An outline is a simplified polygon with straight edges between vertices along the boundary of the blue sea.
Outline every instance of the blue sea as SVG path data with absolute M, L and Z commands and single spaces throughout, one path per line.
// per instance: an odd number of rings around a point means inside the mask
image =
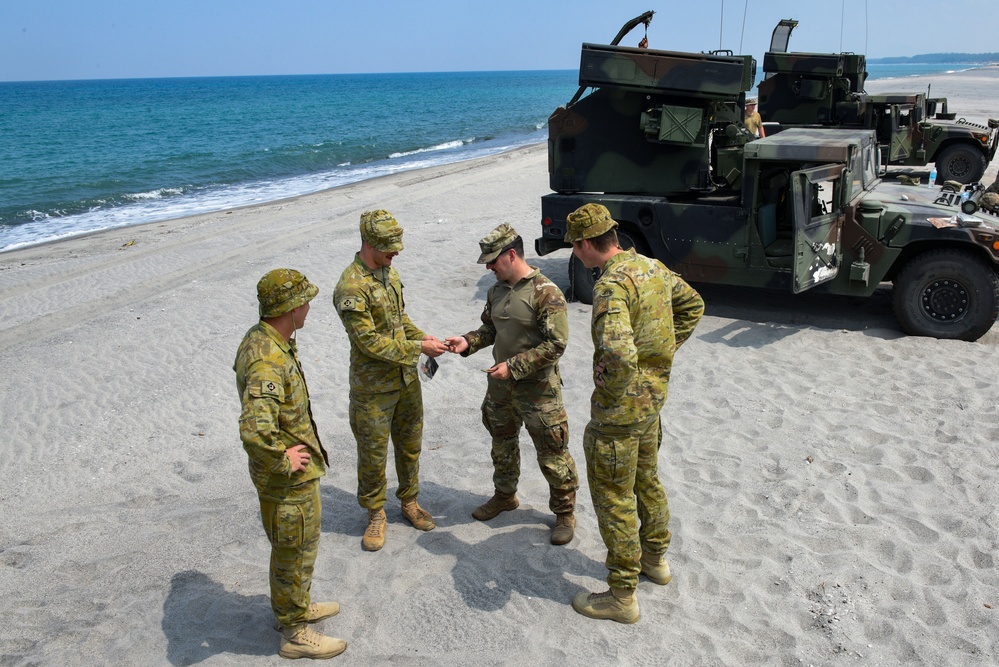
M 470 159 L 546 140 L 548 115 L 576 92 L 577 72 L 555 71 L 284 76 L 0 83 L 0 251 L 97 230 L 155 221 L 280 199 L 401 171 Z M 964 66 L 871 66 L 872 77 L 905 76 L 968 68 Z

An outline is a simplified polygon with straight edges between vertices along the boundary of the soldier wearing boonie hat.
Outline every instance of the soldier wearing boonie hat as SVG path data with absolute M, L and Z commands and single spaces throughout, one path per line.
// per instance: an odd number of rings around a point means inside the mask
M 634 624 L 640 615 L 636 592 L 640 574 L 657 584 L 666 585 L 672 578 L 665 556 L 671 539 L 667 496 L 657 473 L 662 431 L 660 413 L 664 406 L 675 350 L 689 338 L 703 313 L 703 301 L 693 289 L 660 262 L 621 248 L 609 231 L 617 227 L 604 205 L 586 204 L 567 216 L 566 242 L 573 242 L 573 254 L 586 267 L 602 270 L 594 286 L 591 322 L 594 389 L 591 398 L 591 418 L 582 435 L 588 481 L 594 510 L 607 551 L 608 591 L 601 593 L 579 593 L 572 601 L 573 608 L 584 616 Z M 624 489 L 621 480 L 630 480 Z
M 386 210 L 376 210 L 363 212 L 360 219 L 360 232 L 362 240 L 370 246 L 380 252 L 399 252 L 403 250 L 402 238 L 403 230 L 394 216 Z
M 578 208 L 567 216 L 567 230 L 564 238 L 565 242 L 570 243 L 581 240 L 594 238 L 600 236 L 613 229 L 617 228 L 618 224 L 612 217 L 608 209 L 603 205 L 591 203 Z
M 756 109 L 757 102 L 756 98 L 748 98 L 745 103 L 745 110 L 744 125 L 751 134 L 760 136 L 762 138 L 766 136 L 761 116 Z
M 477 261 L 493 272 L 498 281 L 489 289 L 479 328 L 462 336 L 452 336 L 445 340 L 451 351 L 466 356 L 492 345 L 494 365 L 488 369 L 488 386 L 482 409 L 483 422 L 491 436 L 494 492 L 492 497 L 472 512 L 474 518 L 485 522 L 520 505 L 516 495 L 520 473 L 519 433 L 522 425 L 526 427 L 535 445 L 539 466 L 550 488 L 549 508 L 557 517 L 550 538 L 552 544 L 561 545 L 572 541 L 575 524 L 574 510 L 578 479 L 575 463 L 568 449 L 567 415 L 563 404 L 558 363 L 568 342 L 568 318 L 565 298 L 559 288 L 525 260 L 523 240 L 509 224 L 504 223 L 495 228 L 479 242 L 480 255 Z
M 282 634 L 279 654 L 288 658 L 330 658 L 346 650 L 345 641 L 311 631 L 309 624 L 338 613 L 338 602 L 312 603 L 310 592 L 313 568 L 317 556 L 322 515 L 319 480 L 326 472 L 328 456 L 320 441 L 294 339 L 295 331 L 304 326 L 311 302 L 320 290 L 298 271 L 284 268 L 267 272 L 257 284 L 259 322 L 246 333 L 238 349 L 234 367 L 242 409 L 239 421 L 240 437 L 249 459 L 249 473 L 257 491 L 262 522 L 271 545 L 270 574 L 271 605 Z
M 384 506 L 387 492 L 386 467 L 390 438 L 394 449 L 398 486 L 396 494 L 401 501 L 403 517 L 418 529 L 428 531 L 435 527 L 433 517 L 416 502 L 419 491 L 419 458 L 422 450 L 423 402 L 417 367 L 422 353 L 435 358 L 447 350 L 442 342 L 418 329 L 405 312 L 402 282 L 391 261 L 403 248 L 401 226 L 391 213 L 381 209 L 362 212 L 360 219 L 361 248 L 350 265 L 344 270 L 334 291 L 334 303 L 348 336 L 350 347 L 350 390 L 349 421 L 358 449 L 358 503 L 369 512 L 361 547 L 370 551 L 381 549 L 384 544 L 386 525 Z

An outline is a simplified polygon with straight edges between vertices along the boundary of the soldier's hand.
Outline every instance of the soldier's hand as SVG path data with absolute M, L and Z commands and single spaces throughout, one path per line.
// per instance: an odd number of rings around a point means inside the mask
M 447 351 L 447 346 L 436 337 L 428 335 L 424 337 L 421 343 L 421 351 L 430 357 L 437 357 Z
M 511 378 L 512 374 L 510 370 L 507 362 L 500 362 L 486 371 L 493 379 L 500 380 L 505 380 Z
M 307 446 L 303 444 L 294 446 L 285 450 L 286 455 L 290 461 L 292 466 L 292 473 L 297 472 L 305 469 L 311 461 L 311 454 L 306 447 Z
M 596 385 L 600 386 L 604 386 L 604 380 L 603 376 L 604 368 L 605 367 L 603 361 L 594 367 L 594 380 Z
M 469 345 L 467 339 L 463 336 L 453 336 L 445 339 L 445 343 L 449 351 L 453 353 L 461 353 L 468 349 Z

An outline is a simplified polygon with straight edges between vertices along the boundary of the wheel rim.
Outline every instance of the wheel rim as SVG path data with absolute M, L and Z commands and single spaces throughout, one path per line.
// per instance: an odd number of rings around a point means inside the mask
M 969 174 L 971 170 L 971 165 L 970 161 L 963 157 L 958 157 L 951 160 L 948 164 L 948 170 L 950 171 L 952 178 L 959 179 Z
M 939 279 L 928 283 L 923 290 L 921 296 L 921 306 L 925 315 L 934 322 L 948 323 L 960 320 L 967 312 L 970 303 L 968 289 L 960 283 L 951 279 Z

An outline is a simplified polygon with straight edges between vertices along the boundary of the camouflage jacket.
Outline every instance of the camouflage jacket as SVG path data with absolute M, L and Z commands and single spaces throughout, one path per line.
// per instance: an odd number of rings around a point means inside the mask
M 488 290 L 486 305 L 481 316 L 483 324 L 477 330 L 464 334 L 470 346 L 461 356 L 467 356 L 489 345 L 494 345 L 493 354 L 495 362 L 507 361 L 514 380 L 539 379 L 557 371 L 557 362 L 564 352 L 568 339 L 568 322 L 566 301 L 560 289 L 532 266 L 532 271 L 514 286 L 500 280 Z
M 236 373 L 236 383 L 242 406 L 239 422 L 240 438 L 249 457 L 250 476 L 261 497 L 276 502 L 305 501 L 295 497 L 293 488 L 324 475 L 328 464 L 328 456 L 320 441 L 312 413 L 306 381 L 297 357 L 294 341 L 288 341 L 270 325 L 262 321 L 248 330 L 239 347 L 233 368 Z M 311 455 L 311 460 L 304 470 L 293 473 L 285 450 L 299 444 L 305 444 Z
M 362 393 L 380 393 L 399 390 L 418 379 L 416 367 L 419 360 L 424 332 L 417 328 L 406 314 L 402 284 L 397 271 L 392 266 L 371 270 L 364 263 L 357 253 L 354 260 L 343 272 L 334 292 L 334 302 L 350 342 L 350 390 Z
M 666 400 L 671 368 L 675 350 L 689 338 L 703 314 L 704 303 L 696 291 L 657 260 L 638 255 L 632 249 L 617 254 L 608 261 L 595 285 L 592 314 L 592 335 L 594 346 L 594 390 L 591 400 L 591 418 L 599 424 L 624 425 L 636 423 L 651 418 L 661 410 Z

